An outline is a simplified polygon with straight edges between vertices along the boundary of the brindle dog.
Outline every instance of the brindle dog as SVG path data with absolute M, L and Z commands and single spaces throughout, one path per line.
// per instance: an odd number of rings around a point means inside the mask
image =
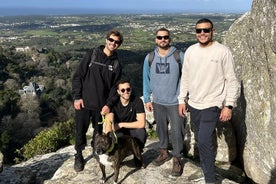
M 95 153 L 95 157 L 99 163 L 102 172 L 102 176 L 101 183 L 105 183 L 106 181 L 106 177 L 105 166 L 112 166 L 114 170 L 114 183 L 117 183 L 118 179 L 119 171 L 121 164 L 126 157 L 132 154 L 137 158 L 135 159 L 134 159 L 136 167 L 140 167 L 144 168 L 144 164 L 142 158 L 141 152 L 138 145 L 136 141 L 133 137 L 125 135 L 123 135 L 117 138 L 115 134 L 112 132 L 108 132 L 110 133 L 99 135 L 101 134 L 97 134 L 95 137 L 94 145 Z

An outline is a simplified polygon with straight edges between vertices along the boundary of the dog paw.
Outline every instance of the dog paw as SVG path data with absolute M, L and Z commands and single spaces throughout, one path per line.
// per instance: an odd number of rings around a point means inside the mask
M 101 179 L 100 182 L 102 184 L 106 183 L 105 182 L 105 179 Z
M 141 169 L 145 169 L 146 167 L 146 166 L 143 162 Z

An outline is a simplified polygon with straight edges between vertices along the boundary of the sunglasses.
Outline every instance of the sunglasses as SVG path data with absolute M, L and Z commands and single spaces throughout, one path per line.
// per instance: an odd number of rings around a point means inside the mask
M 111 38 L 108 38 L 107 40 L 112 43 L 115 42 L 115 44 L 120 45 L 121 43 L 121 41 L 115 40 Z
M 205 33 L 210 33 L 212 29 L 213 28 L 203 28 L 201 29 L 196 29 L 196 33 L 198 33 L 198 34 L 202 32 L 203 31 Z
M 130 92 L 131 90 L 131 88 L 125 88 L 127 89 L 122 88 L 120 91 L 123 93 L 127 92 L 125 91 Z
M 157 36 L 155 37 L 159 40 L 163 40 L 161 39 L 164 38 L 166 40 L 170 38 L 169 36 Z

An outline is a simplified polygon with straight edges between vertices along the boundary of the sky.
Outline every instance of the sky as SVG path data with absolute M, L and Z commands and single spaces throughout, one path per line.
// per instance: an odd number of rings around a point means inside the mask
M 161 11 L 162 10 L 166 11 L 171 10 L 171 11 L 194 12 L 201 12 L 205 13 L 212 12 L 222 13 L 220 12 L 239 13 L 243 13 L 249 11 L 251 8 L 253 0 L 105 0 L 101 1 L 95 0 L 1 0 L 0 4 L 0 8 L 21 8 L 19 9 L 28 8 L 50 8 L 54 9 L 58 8 L 63 9 L 101 9 L 110 10 L 113 12 L 117 10 L 140 10 L 142 11 L 157 10 Z

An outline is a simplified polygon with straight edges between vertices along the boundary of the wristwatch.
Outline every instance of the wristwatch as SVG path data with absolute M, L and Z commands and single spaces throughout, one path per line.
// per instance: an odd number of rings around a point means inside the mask
M 232 110 L 233 108 L 233 106 L 229 105 L 225 107 L 227 107 L 227 108 Z

